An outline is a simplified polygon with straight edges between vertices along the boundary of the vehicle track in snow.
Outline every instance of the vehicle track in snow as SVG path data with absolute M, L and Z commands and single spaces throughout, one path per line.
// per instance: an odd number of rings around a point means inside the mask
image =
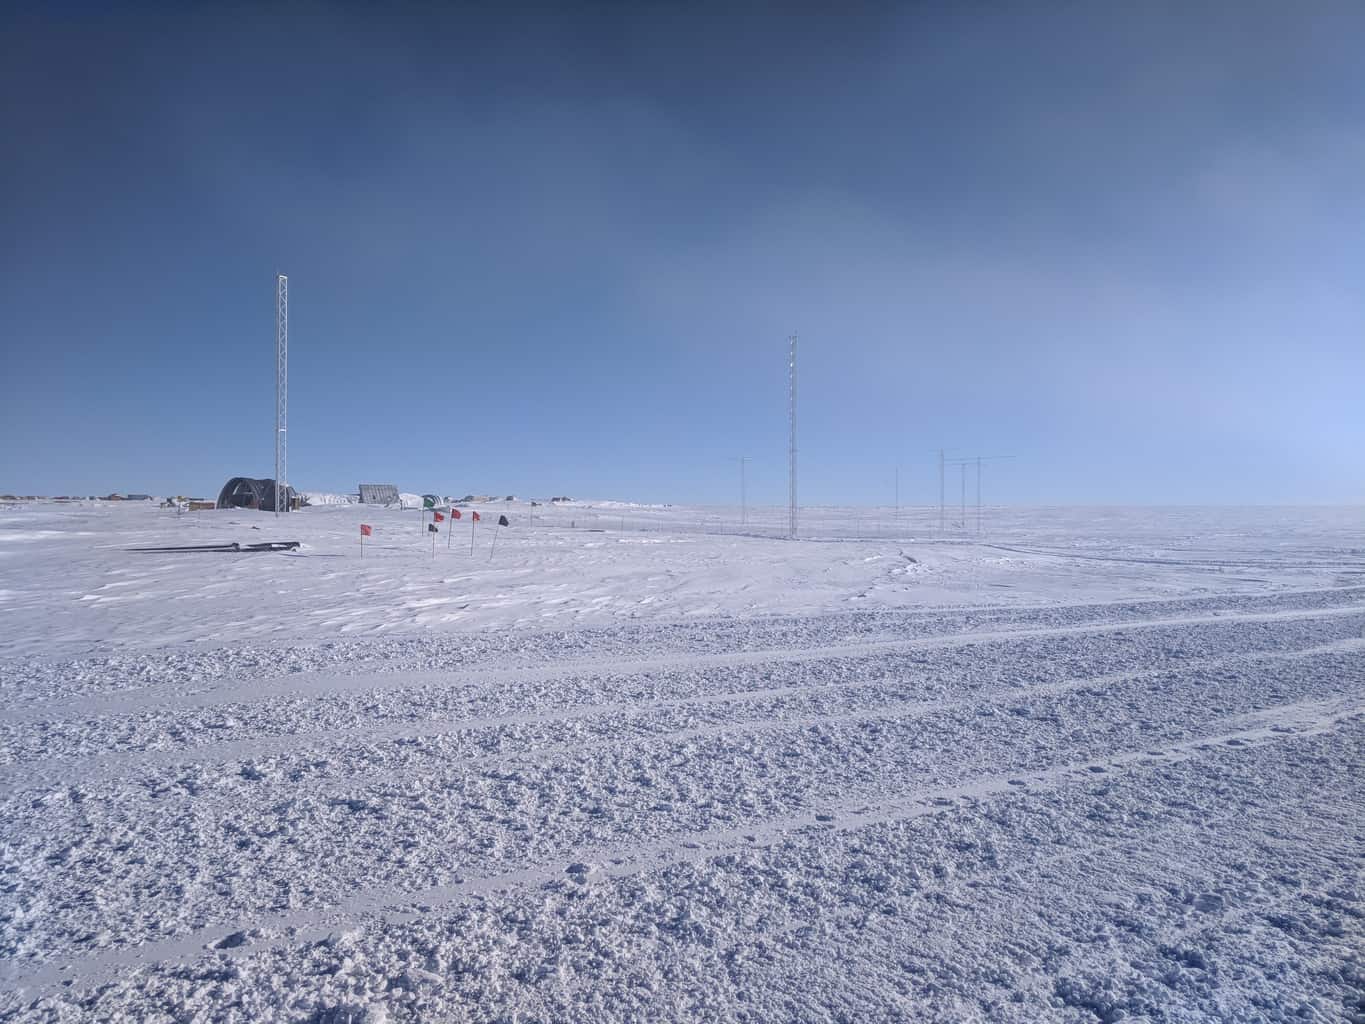
M 1170 786 L 1170 772 L 1202 802 L 1201 772 L 1235 787 L 1218 765 L 1329 740 L 1356 757 L 1365 714 L 1365 642 L 1358 593 L 1302 608 L 1302 595 L 1214 614 L 1210 601 L 1166 616 L 951 632 L 962 616 L 945 615 L 940 632 L 907 638 L 869 637 L 786 650 L 753 645 L 741 650 L 576 660 L 518 668 L 283 677 L 282 692 L 243 696 L 230 677 L 177 703 L 165 684 L 98 699 L 96 715 L 63 702 L 20 706 L 1 719 L 5 736 L 24 739 L 0 774 L 8 797 L 2 926 L 17 955 L 0 969 L 0 979 L 16 994 L 0 1007 L 20 1016 L 21 999 L 143 999 L 208 964 L 269 962 L 291 950 L 322 957 L 311 944 L 362 925 L 382 942 L 495 906 L 550 900 L 591 901 L 620 885 L 663 885 L 678 872 L 723 873 L 734 859 L 857 847 L 866 837 L 928 821 L 966 822 L 1028 848 L 997 816 L 1072 816 L 1096 786 Z M 1136 885 L 1158 860 L 1114 855 L 1123 848 L 1100 823 L 1081 851 L 1020 857 L 1018 876 L 1096 856 L 1122 885 Z M 243 708 L 246 736 L 206 742 L 171 736 L 161 721 Z M 1188 944 L 1204 923 L 1161 919 L 1133 950 Z M 420 848 L 408 868 L 394 867 L 395 840 L 416 835 L 447 849 L 448 867 L 438 868 Z M 1270 808 L 1294 823 L 1292 773 L 1276 761 Z M 1024 885 L 1033 918 L 1047 917 L 1039 892 L 989 866 L 980 877 L 988 887 Z M 1256 908 L 1217 907 L 1232 923 L 1293 898 L 1268 883 Z M 1063 956 L 1079 1004 L 1094 995 L 1084 955 Z M 910 886 L 921 898 L 968 898 L 940 879 Z M 1191 825 L 1184 817 L 1140 833 L 1158 845 Z M 322 712 L 321 727 L 264 736 L 266 730 Z M 234 858 L 227 895 L 215 894 L 210 869 Z M 796 925 L 760 930 L 774 942 L 805 943 Z M 223 845 L 218 829 L 237 822 L 246 846 Z M 516 701 L 545 711 L 466 714 Z M 396 702 L 368 710 L 345 702 L 373 697 Z M 572 1001 L 583 986 L 566 981 L 554 998 Z M 251 933 L 232 949 L 205 949 L 241 933 Z M 68 752 L 38 763 L 41 744 Z M 1203 817 L 1231 828 L 1236 813 Z M 1329 787 L 1323 815 L 1341 800 Z M 1185 873 L 1198 884 L 1203 860 Z
M 540 670 L 353 677 L 262 693 L 246 704 L 224 700 L 229 694 L 197 695 L 185 701 L 130 699 L 120 712 L 115 702 L 98 702 L 78 715 L 69 704 L 48 714 L 33 708 L 0 716 L 0 750 L 21 768 L 0 764 L 0 790 L 42 775 L 47 768 L 62 770 L 64 760 L 99 760 L 102 772 L 117 771 L 117 766 L 173 762 L 179 748 L 195 761 L 282 753 L 312 744 L 333 745 L 367 737 L 382 739 L 431 736 L 507 723 L 534 724 L 650 706 L 681 706 L 689 701 L 757 699 L 844 684 L 828 677 L 836 659 L 843 675 L 861 671 L 874 678 L 885 664 L 905 665 L 907 671 L 932 672 L 935 666 L 891 661 L 895 656 L 973 648 L 972 656 L 980 659 L 982 647 L 1019 647 L 1033 641 L 1095 636 L 1101 644 L 1135 630 L 1152 634 L 1149 643 L 1189 644 L 1189 637 L 1206 637 L 1241 626 L 1306 623 L 1330 624 L 1332 640 L 1365 636 L 1365 606 L 1307 612 L 1300 611 L 987 634 L 881 644 L 854 644 L 797 652 L 753 652 L 708 658 L 562 666 Z M 809 668 L 812 681 L 785 686 L 756 687 L 667 698 L 644 696 L 594 704 L 590 695 L 641 690 L 634 677 L 664 677 L 648 684 L 655 693 L 694 685 L 701 674 L 728 681 L 741 673 L 794 665 Z M 338 697 L 359 694 L 343 713 L 346 720 L 300 729 L 297 723 Z M 500 687 L 505 696 L 501 714 L 480 714 L 478 704 L 466 709 L 472 722 L 467 728 L 450 706 L 456 702 L 474 703 Z M 1221 640 L 1258 654 L 1280 642 L 1276 637 L 1250 634 Z M 364 698 L 397 690 L 389 717 L 402 716 L 401 724 L 382 720 Z M 221 707 L 251 739 L 226 739 L 223 721 L 197 712 Z M 1159 649 L 1146 656 L 1159 665 L 1176 660 Z M 119 749 L 145 751 L 144 760 L 114 756 Z M 556 710 L 523 711 L 527 699 Z M 101 755 L 98 744 L 111 738 L 116 748 Z M 445 706 L 430 706 L 437 693 Z M 1300 640 L 1286 634 L 1284 644 Z
M 447 720 L 440 719 L 398 723 L 368 722 L 345 728 L 197 744 L 163 750 L 119 752 L 22 761 L 22 767 L 0 769 L 0 794 L 60 784 L 90 784 L 162 767 L 233 763 L 300 753 L 315 754 L 337 747 L 433 738 L 560 723 L 581 723 L 597 718 L 612 718 L 604 727 L 611 736 L 558 741 L 554 735 L 518 736 L 520 742 L 532 741 L 528 750 L 476 750 L 469 753 L 485 766 L 530 763 L 593 747 L 604 748 L 645 739 L 672 741 L 885 718 L 908 719 L 939 711 L 1127 684 L 1182 672 L 1199 672 L 1365 651 L 1365 638 L 1349 637 L 1301 648 L 1191 659 L 1147 669 L 1111 672 L 1036 683 L 968 689 L 968 695 L 926 700 L 877 700 L 862 709 L 801 716 L 743 717 L 745 706 L 801 696 L 829 696 L 839 690 L 851 697 L 858 690 L 888 690 L 895 686 L 886 682 L 838 681 L 771 687 L 681 697 L 573 706 L 552 712 Z M 672 728 L 649 728 L 648 715 L 666 711 L 708 710 L 723 723 Z M 357 782 L 395 777 L 392 767 L 367 773 L 347 772 L 345 779 Z M 646 718 L 646 727 L 635 732 L 631 727 L 636 719 Z
M 0 979 L 29 1000 L 62 991 L 76 978 L 79 991 L 100 986 L 134 967 L 192 961 L 207 956 L 250 956 L 265 942 L 286 947 L 311 944 L 364 923 L 371 927 L 399 926 L 447 910 L 451 905 L 565 881 L 576 863 L 585 866 L 574 885 L 635 875 L 681 864 L 696 864 L 792 842 L 806 835 L 851 833 L 931 816 L 946 816 L 979 806 L 997 796 L 1096 783 L 1099 775 L 1110 785 L 1118 774 L 1142 775 L 1168 766 L 1215 757 L 1229 750 L 1242 755 L 1266 744 L 1292 743 L 1327 734 L 1345 724 L 1360 731 L 1365 722 L 1365 702 L 1335 701 L 1289 705 L 1222 723 L 1223 730 L 1156 749 L 1125 751 L 1106 758 L 1054 765 L 1040 771 L 979 777 L 956 786 L 910 791 L 872 805 L 860 797 L 828 805 L 821 810 L 698 833 L 655 844 L 582 848 L 544 865 L 465 879 L 420 891 L 380 890 L 361 892 L 328 908 L 239 919 L 184 936 L 44 963 L 27 971 L 21 963 L 0 968 Z M 1104 839 L 1018 864 L 1018 870 L 1041 870 L 1066 861 L 1122 851 L 1126 846 L 1159 838 L 1160 830 L 1148 830 L 1125 840 Z M 1161 941 L 1174 941 L 1200 927 L 1217 927 L 1217 920 L 1192 925 L 1168 926 L 1158 932 Z M 261 933 L 252 943 L 222 947 L 223 941 L 243 931 Z M 1205 828 L 1236 817 L 1228 814 L 1219 819 L 1201 819 Z M 1167 830 L 1188 829 L 1199 822 L 1180 821 Z M 1247 908 L 1245 913 L 1264 911 L 1261 906 Z
M 1365 584 L 1254 595 L 1127 599 L 1094 603 L 837 612 L 811 616 L 773 616 L 623 625 L 579 630 L 513 631 L 336 641 L 302 647 L 284 642 L 181 649 L 72 660 L 30 659 L 0 662 L 0 716 L 26 717 L 28 710 L 76 713 L 108 696 L 118 711 L 118 700 L 141 692 L 153 706 L 159 701 L 191 701 L 196 695 L 238 690 L 242 700 L 267 680 L 281 680 L 275 686 L 345 685 L 346 678 L 430 672 L 443 679 L 456 672 L 484 670 L 531 678 L 539 671 L 591 672 L 640 661 L 640 650 L 661 652 L 648 660 L 664 665 L 686 663 L 711 654 L 726 660 L 766 652 L 802 658 L 802 651 L 861 643 L 945 639 L 972 633 L 1014 635 L 1022 630 L 1048 631 L 1169 620 L 1201 622 L 1217 618 L 1293 617 L 1296 612 L 1347 610 L 1365 605 Z
M 225 909 L 271 900 L 270 877 L 239 871 L 265 857 L 279 874 L 305 880 L 304 900 L 325 902 L 377 872 L 419 880 L 437 868 L 428 848 L 413 849 L 404 837 L 423 833 L 462 870 L 509 859 L 530 863 L 594 836 L 655 835 L 662 841 L 711 821 L 779 816 L 797 807 L 825 806 L 841 791 L 874 803 L 896 787 L 882 778 L 940 777 L 944 786 L 969 776 L 981 758 L 1027 776 L 1030 765 L 1054 760 L 1058 751 L 1104 751 L 1118 744 L 1169 743 L 1233 706 L 1242 717 L 1281 711 L 1245 697 L 1245 680 L 1230 676 L 1231 690 L 1215 691 L 1212 678 L 1200 693 L 1181 695 L 1179 673 L 1162 672 L 1161 714 L 1136 730 L 1121 720 L 1150 696 L 1093 688 L 1075 704 L 1055 705 L 1056 693 L 1014 695 L 1009 701 L 1026 715 L 983 720 L 980 698 L 922 709 L 923 727 L 897 709 L 879 709 L 851 718 L 707 727 L 704 736 L 664 736 L 637 752 L 567 748 L 540 768 L 481 765 L 437 773 L 410 790 L 401 776 L 341 779 L 334 785 L 293 782 L 216 790 L 209 779 L 191 787 L 196 799 L 173 802 L 114 790 L 12 807 L 11 821 L 31 824 L 12 852 L 26 861 L 65 865 L 62 883 L 49 882 L 52 897 L 66 902 L 104 876 L 110 912 L 94 918 L 97 929 L 118 920 L 126 941 L 139 941 L 164 924 L 156 915 L 144 920 L 139 901 L 157 902 L 168 867 L 207 880 L 235 862 L 229 889 L 215 895 L 214 886 L 181 892 L 176 911 L 191 920 L 217 905 Z M 75 938 L 91 915 L 78 911 L 48 916 L 49 927 L 68 920 L 66 942 Z M 1277 693 L 1298 677 L 1253 676 Z M 55 938 L 30 934 L 23 944 L 51 946 Z M 319 889 L 318 865 L 328 860 L 330 881 Z M 345 848 L 333 851 L 328 836 L 349 834 Z M 94 845 L 80 837 L 92 832 L 112 838 Z M 153 834 L 126 825 L 156 820 Z M 1327 686 L 1334 701 L 1355 699 Z M 397 863 L 384 854 L 405 847 Z M 771 732 L 776 742 L 755 742 Z

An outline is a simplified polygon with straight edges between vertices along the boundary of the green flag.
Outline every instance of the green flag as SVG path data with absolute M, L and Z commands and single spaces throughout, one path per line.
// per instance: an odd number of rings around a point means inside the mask
M 435 507 L 436 501 L 433 496 L 428 495 L 423 497 L 423 508 L 428 509 Z

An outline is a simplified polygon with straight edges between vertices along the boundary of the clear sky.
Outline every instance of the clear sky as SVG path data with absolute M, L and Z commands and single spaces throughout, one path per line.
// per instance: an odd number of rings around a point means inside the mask
M 1345 502 L 1365 497 L 1365 6 L 1321 3 L 1057 3 L 899 4 L 820 14 L 630 4 L 575 11 L 311 6 L 101 14 L 70 8 L 5 14 L 0 29 L 3 429 L 0 492 L 215 492 L 226 477 L 273 472 L 273 274 L 288 273 L 291 287 L 291 482 L 304 489 L 351 491 L 363 479 L 417 489 L 711 502 L 737 500 L 737 456 L 750 455 L 751 500 L 785 500 L 787 334 L 800 334 L 801 495 L 812 502 L 890 502 L 898 463 L 904 502 L 937 499 L 934 447 L 1019 457 L 992 470 L 990 498 L 1017 503 Z

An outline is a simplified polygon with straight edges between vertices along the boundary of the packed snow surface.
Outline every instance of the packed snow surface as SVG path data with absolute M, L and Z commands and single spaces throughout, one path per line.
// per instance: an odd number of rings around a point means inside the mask
M 429 534 L 430 512 L 335 504 L 287 515 L 34 502 L 0 509 L 0 1021 L 1328 1021 L 1365 1019 L 1365 511 L 1358 509 L 998 509 L 939 528 L 938 510 L 807 509 L 799 541 L 775 537 L 776 511 L 597 503 L 490 502 Z M 136 551 L 132 549 L 300 540 L 286 553 Z

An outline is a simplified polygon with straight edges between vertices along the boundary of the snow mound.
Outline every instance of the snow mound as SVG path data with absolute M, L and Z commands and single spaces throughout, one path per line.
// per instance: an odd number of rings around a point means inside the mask
M 301 496 L 305 504 L 313 506 L 330 505 L 347 505 L 355 503 L 354 497 L 350 495 L 322 492 L 301 492 Z

